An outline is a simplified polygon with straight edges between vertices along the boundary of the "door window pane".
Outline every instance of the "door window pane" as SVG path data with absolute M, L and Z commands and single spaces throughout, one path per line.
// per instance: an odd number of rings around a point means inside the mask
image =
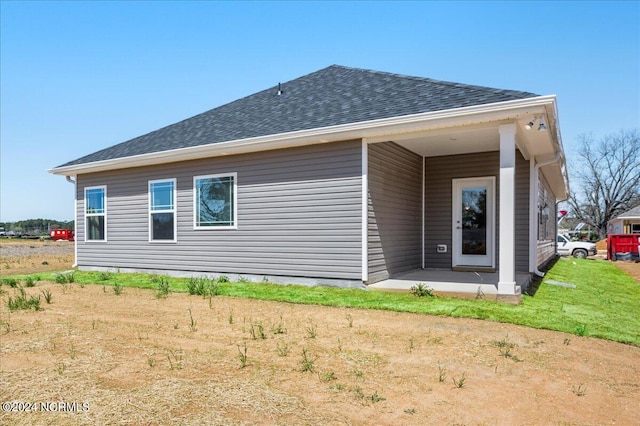
M 487 255 L 487 211 L 486 207 L 487 191 L 487 187 L 480 187 L 478 188 L 463 188 L 462 193 L 462 254 L 467 255 Z

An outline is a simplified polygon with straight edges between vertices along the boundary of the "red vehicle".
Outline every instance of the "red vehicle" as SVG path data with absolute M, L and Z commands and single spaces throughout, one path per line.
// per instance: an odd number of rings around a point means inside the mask
M 55 230 L 51 230 L 50 235 L 52 240 L 55 241 L 74 241 L 74 231 L 69 229 L 57 229 Z
M 640 246 L 640 234 L 610 234 L 607 238 L 607 258 L 614 261 L 617 260 L 633 260 L 639 258 Z

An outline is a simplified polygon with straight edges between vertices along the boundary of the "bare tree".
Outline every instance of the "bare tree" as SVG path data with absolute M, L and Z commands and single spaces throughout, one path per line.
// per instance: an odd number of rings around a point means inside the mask
M 568 202 L 574 216 L 593 228 L 600 237 L 605 237 L 609 220 L 640 203 L 640 138 L 637 129 L 627 131 L 621 131 L 617 133 L 608 135 L 597 141 L 590 135 L 579 135 L 580 147 L 577 157 L 570 165 L 572 181 L 578 188 L 577 192 L 572 190 Z

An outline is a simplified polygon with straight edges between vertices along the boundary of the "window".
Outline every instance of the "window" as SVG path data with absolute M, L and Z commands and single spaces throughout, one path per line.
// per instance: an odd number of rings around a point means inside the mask
M 175 195 L 176 179 L 164 180 L 150 181 L 149 184 L 150 219 L 149 217 L 150 235 L 150 241 L 175 241 L 176 218 L 175 203 Z
M 237 229 L 237 213 L 236 209 L 237 199 L 236 183 L 237 179 L 237 173 L 215 175 L 201 176 L 194 177 L 194 225 L 195 229 Z
M 106 241 L 106 186 L 102 186 L 98 187 L 89 187 L 85 188 L 85 241 Z
M 640 223 L 634 223 L 632 224 L 631 225 L 631 233 L 634 234 L 639 234 L 640 232 Z

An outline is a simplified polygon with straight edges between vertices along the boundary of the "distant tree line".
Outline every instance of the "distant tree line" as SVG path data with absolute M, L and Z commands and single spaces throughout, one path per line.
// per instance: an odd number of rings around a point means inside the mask
M 12 231 L 17 234 L 32 235 L 48 234 L 51 229 L 75 229 L 75 220 L 67 221 L 61 221 L 49 219 L 29 219 L 13 222 L 0 222 L 0 231 L 8 232 Z

